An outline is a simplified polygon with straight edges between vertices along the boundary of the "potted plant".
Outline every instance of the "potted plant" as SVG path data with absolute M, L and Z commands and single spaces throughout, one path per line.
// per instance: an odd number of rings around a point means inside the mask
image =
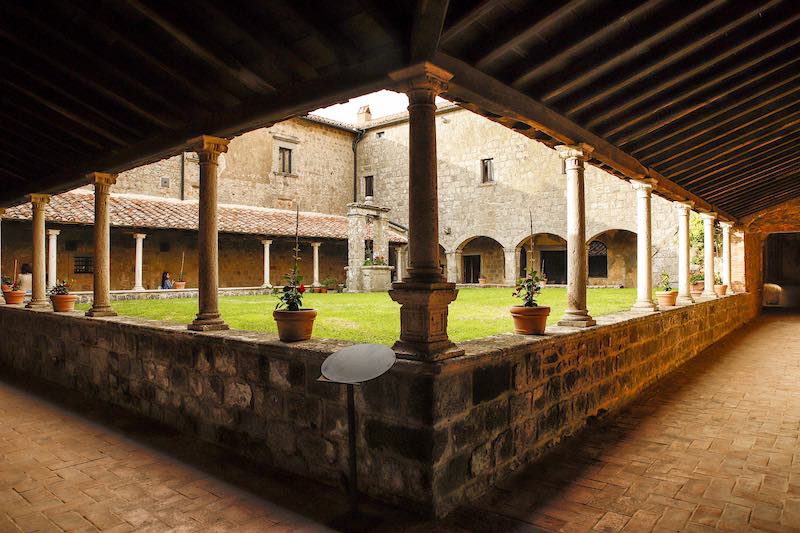
M 182 252 L 181 266 L 180 271 L 178 275 L 173 283 L 173 288 L 176 289 L 181 290 L 186 288 L 186 285 L 184 269 L 185 255 L 185 251 Z
M 306 288 L 302 283 L 302 277 L 298 274 L 299 252 L 299 205 L 296 214 L 296 224 L 295 243 L 292 270 L 283 277 L 286 281 L 273 314 L 277 326 L 279 339 L 284 342 L 292 342 L 311 339 L 314 321 L 317 315 L 317 311 L 313 309 L 302 308 L 302 299 Z
M 700 272 L 696 272 L 691 274 L 689 279 L 690 287 L 690 292 L 692 297 L 696 298 L 702 295 L 704 287 L 704 274 Z
M 2 276 L 2 282 L 1 287 L 3 292 L 10 291 L 13 284 L 13 282 L 11 278 L 7 276 Z
M 523 300 L 523 304 L 512 306 L 510 310 L 514 323 L 515 332 L 519 334 L 532 335 L 540 335 L 544 333 L 547 319 L 551 311 L 550 307 L 537 305 L 536 299 L 541 290 L 541 278 L 538 273 L 532 269 L 532 257 L 526 270 L 530 273 L 524 278 L 519 280 L 512 295 Z M 532 213 L 530 213 L 531 223 L 530 241 L 533 246 L 533 226 Z
M 55 312 L 69 312 L 75 310 L 75 304 L 78 296 L 69 292 L 70 285 L 68 280 L 63 279 L 61 280 L 57 280 L 54 286 L 50 290 L 50 298 Z
M 479 285 L 485 285 L 487 282 L 487 278 L 483 276 L 478 277 L 478 281 Z
M 24 303 L 25 292 L 19 289 L 19 284 L 17 278 L 17 261 L 15 258 L 14 263 L 13 278 L 4 277 L 2 291 L 6 304 L 11 305 L 18 305 Z
M 329 291 L 335 291 L 337 284 L 337 279 L 329 277 L 322 280 L 322 291 L 320 292 L 326 293 Z
M 724 284 L 719 274 L 715 274 L 715 280 L 714 291 L 716 295 L 721 296 L 726 296 L 728 285 Z
M 661 272 L 660 281 L 657 287 L 659 289 L 656 293 L 656 295 L 659 307 L 670 306 L 676 306 L 678 291 L 672 288 L 669 274 L 665 272 Z

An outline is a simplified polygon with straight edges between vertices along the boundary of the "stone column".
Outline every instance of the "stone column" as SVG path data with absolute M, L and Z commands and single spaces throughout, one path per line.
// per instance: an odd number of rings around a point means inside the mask
M 95 317 L 116 316 L 116 312 L 112 308 L 110 304 L 110 222 L 109 203 L 110 187 L 116 183 L 117 175 L 108 173 L 95 172 L 88 175 L 95 187 L 94 196 L 94 262 L 93 285 L 93 300 L 92 307 L 86 312 L 86 316 Z
M 636 193 L 637 217 L 637 300 L 633 307 L 634 311 L 648 312 L 656 310 L 656 306 L 653 301 L 652 242 L 651 197 L 652 188 L 657 181 L 650 179 L 632 181 L 632 185 Z
M 456 284 L 464 282 L 463 281 L 461 270 L 462 270 L 462 260 L 463 256 L 461 250 L 456 249 L 445 252 L 447 260 L 447 282 Z
M 272 286 L 270 280 L 270 247 L 272 240 L 265 239 L 261 241 L 264 249 L 263 256 L 263 279 L 262 288 L 271 288 Z
M 29 199 L 32 204 L 32 233 L 33 255 L 32 292 L 31 299 L 25 307 L 30 308 L 46 309 L 51 307 L 46 294 L 46 268 L 45 249 L 46 245 L 45 218 L 45 209 L 50 200 L 50 195 L 42 194 L 30 194 Z
M 197 152 L 199 160 L 200 184 L 198 242 L 199 251 L 198 272 L 198 301 L 199 309 L 195 319 L 187 328 L 197 331 L 224 330 L 230 328 L 220 317 L 218 305 L 218 251 L 217 176 L 219 155 L 228 151 L 228 139 L 206 136 L 202 136 L 189 142 L 192 151 Z
M 593 148 L 585 144 L 574 146 L 556 145 L 559 156 L 564 159 L 567 178 L 567 248 L 568 254 L 567 261 L 568 281 L 567 308 L 564 316 L 558 323 L 563 326 L 584 327 L 595 325 L 596 321 L 588 313 L 586 302 L 588 275 L 588 254 L 586 242 L 585 217 L 584 162 L 588 159 Z
M 456 284 L 444 281 L 439 264 L 439 236 L 435 104 L 435 97 L 445 89 L 451 74 L 429 63 L 423 63 L 392 73 L 390 77 L 401 83 L 409 98 L 409 255 L 408 277 L 404 281 L 394 283 L 390 295 L 393 300 L 401 304 L 401 327 L 400 340 L 393 346 L 401 357 L 426 360 L 444 359 L 462 354 L 449 339 L 447 333 L 448 306 L 457 296 Z
M 716 294 L 714 291 L 715 275 L 714 264 L 714 222 L 716 218 L 716 213 L 701 213 L 704 225 L 704 287 L 702 297 L 716 298 Z
M 319 249 L 322 242 L 312 242 L 313 258 L 313 287 L 320 287 L 319 274 Z
M 47 288 L 49 289 L 56 285 L 57 279 L 57 238 L 61 230 L 47 229 L 48 245 L 48 271 Z
M 678 202 L 675 204 L 679 214 L 679 227 L 678 234 L 679 238 L 678 249 L 678 256 L 679 260 L 678 269 L 678 291 L 677 304 L 682 305 L 688 305 L 694 303 L 693 297 L 691 296 L 689 279 L 690 273 L 690 232 L 689 221 L 690 211 L 695 203 L 690 202 Z
M 512 286 L 516 285 L 517 277 L 517 271 L 519 263 L 519 254 L 516 248 L 504 248 L 504 284 Z
M 731 230 L 733 223 L 725 221 L 720 221 L 720 225 L 722 229 L 722 235 L 723 239 L 722 248 L 722 271 L 721 275 L 723 284 L 727 285 L 727 294 L 733 294 L 732 282 L 731 249 Z
M 0 274 L 1 276 L 3 272 L 2 267 L 2 256 L 1 252 L 2 248 L 2 241 L 1 237 L 2 229 L 2 218 L 6 211 L 6 209 L 4 208 L 0 208 Z
M 404 268 L 405 262 L 406 246 L 398 246 L 396 249 L 396 277 L 397 281 L 402 281 L 405 276 Z
M 146 237 L 146 234 L 136 233 L 132 235 L 135 240 L 135 259 L 134 284 L 133 291 L 144 291 L 143 282 L 143 241 Z

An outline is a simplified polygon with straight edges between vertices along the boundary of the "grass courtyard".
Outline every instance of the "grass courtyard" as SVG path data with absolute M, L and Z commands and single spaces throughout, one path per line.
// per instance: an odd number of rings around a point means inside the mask
M 319 313 L 314 326 L 314 336 L 391 345 L 399 336 L 399 305 L 392 301 L 386 293 L 330 294 L 305 294 L 303 306 L 317 309 Z M 457 342 L 512 331 L 512 322 L 508 307 L 520 301 L 511 297 L 512 288 L 484 288 L 480 289 L 460 289 L 457 300 L 450 306 L 448 331 L 452 340 Z M 227 323 L 234 329 L 277 332 L 272 315 L 277 299 L 275 295 L 254 296 L 229 296 L 220 298 L 220 310 Z M 197 299 L 167 299 L 159 300 L 113 301 L 113 307 L 119 314 L 185 324 L 192 321 L 197 311 Z M 592 289 L 588 291 L 588 307 L 593 317 L 629 309 L 636 299 L 635 289 Z M 566 288 L 543 288 L 538 303 L 553 308 L 547 324 L 555 324 L 563 314 L 566 304 Z M 88 309 L 89 305 L 81 305 L 79 309 Z

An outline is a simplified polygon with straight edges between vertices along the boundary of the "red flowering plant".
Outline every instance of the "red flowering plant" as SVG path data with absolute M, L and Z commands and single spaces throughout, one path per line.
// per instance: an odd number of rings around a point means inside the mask
M 299 311 L 302 306 L 302 298 L 306 289 L 298 272 L 298 267 L 300 259 L 299 234 L 299 206 L 296 215 L 296 228 L 294 253 L 292 271 L 282 276 L 286 281 L 283 290 L 275 309 L 285 309 L 289 311 Z

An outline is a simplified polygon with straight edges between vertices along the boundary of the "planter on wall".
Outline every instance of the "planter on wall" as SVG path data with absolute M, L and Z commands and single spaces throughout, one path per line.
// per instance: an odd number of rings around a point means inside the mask
M 692 296 L 696 298 L 697 297 L 701 296 L 704 289 L 704 283 L 705 282 L 701 281 L 700 282 L 696 282 L 691 284 L 690 287 L 690 292 Z
M 24 303 L 25 292 L 20 290 L 14 291 L 5 291 L 4 289 L 3 294 L 6 304 L 11 305 L 18 305 Z
M 177 281 L 173 282 L 173 288 L 179 290 L 185 289 L 186 287 L 186 282 L 184 281 Z
M 75 304 L 77 299 L 77 295 L 71 294 L 60 294 L 58 295 L 54 294 L 50 296 L 54 311 L 59 312 L 70 312 L 75 310 Z
M 552 308 L 545 306 L 528 307 L 522 306 L 512 306 L 510 310 L 514 323 L 515 333 L 527 335 L 539 335 L 544 334 L 547 319 Z
M 728 286 L 726 284 L 718 285 L 714 284 L 714 291 L 716 295 L 720 296 L 724 296 L 726 295 Z
M 675 306 L 677 301 L 678 291 L 674 290 L 672 291 L 657 291 L 656 294 L 658 305 L 659 307 L 664 306 Z
M 283 342 L 293 342 L 311 339 L 312 334 L 313 324 L 318 312 L 314 309 L 300 309 L 299 311 L 277 310 L 272 311 L 277 326 L 279 339 Z
M 485 285 L 487 282 L 487 278 L 483 277 L 479 277 L 478 280 L 479 285 Z

